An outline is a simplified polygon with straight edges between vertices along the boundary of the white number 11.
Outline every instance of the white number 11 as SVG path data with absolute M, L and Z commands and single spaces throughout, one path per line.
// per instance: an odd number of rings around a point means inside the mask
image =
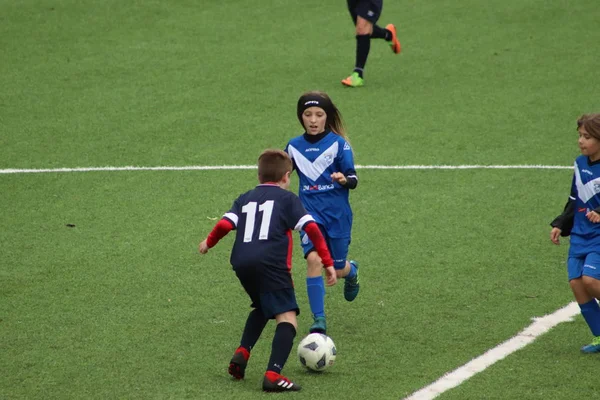
M 263 213 L 259 234 L 259 240 L 267 240 L 268 236 L 272 213 L 274 204 L 274 200 L 269 200 L 258 206 L 258 210 Z M 242 212 L 247 214 L 246 223 L 244 233 L 244 242 L 251 242 L 253 234 L 256 216 L 257 202 L 250 202 L 242 207 Z

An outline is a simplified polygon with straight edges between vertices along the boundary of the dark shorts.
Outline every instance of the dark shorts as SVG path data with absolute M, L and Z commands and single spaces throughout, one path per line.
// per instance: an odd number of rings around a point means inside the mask
M 236 270 L 236 274 L 238 278 L 251 300 L 251 307 L 256 308 L 261 310 L 265 317 L 270 319 L 274 319 L 276 315 L 291 311 L 295 311 L 298 316 L 300 312 L 296 299 L 291 276 L 288 272 L 282 270 L 274 280 L 273 271 L 269 269 L 268 273 L 262 273 L 263 269 L 259 268 L 244 268 Z M 281 285 L 286 281 L 290 283 Z
M 357 17 L 358 15 L 374 24 L 377 22 L 381 14 L 383 5 L 383 0 L 347 0 L 347 6 L 355 25 L 356 25 Z

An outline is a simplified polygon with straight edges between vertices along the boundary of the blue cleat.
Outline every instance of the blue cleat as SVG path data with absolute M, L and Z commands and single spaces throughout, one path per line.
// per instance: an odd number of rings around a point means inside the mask
M 592 341 L 591 343 L 582 347 L 581 350 L 584 353 L 596 353 L 600 352 L 600 336 L 596 336 Z
M 316 317 L 314 318 L 314 322 L 312 325 L 309 330 L 310 333 L 317 333 L 326 334 L 326 321 L 325 317 Z
M 349 261 L 356 269 L 356 276 L 351 279 L 346 278 L 344 285 L 344 296 L 347 301 L 352 301 L 356 298 L 358 294 L 360 289 L 359 276 L 359 269 L 358 271 L 359 266 L 357 262 L 353 260 Z

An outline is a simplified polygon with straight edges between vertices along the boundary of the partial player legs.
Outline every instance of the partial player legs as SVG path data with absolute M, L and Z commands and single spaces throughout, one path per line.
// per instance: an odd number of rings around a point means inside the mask
M 600 308 L 595 297 L 590 294 L 590 292 L 595 292 L 600 281 L 588 276 L 584 276 L 579 278 L 571 279 L 569 283 L 581 311 L 581 313 L 591 332 L 594 337 L 591 343 L 582 347 L 581 350 L 584 353 L 596 353 L 600 352 Z
M 247 318 L 240 345 L 236 350 L 230 362 L 228 371 L 231 376 L 236 379 L 243 379 L 245 375 L 245 370 L 250 356 L 250 352 L 258 340 L 262 332 L 268 321 L 260 309 L 253 309 L 249 314 Z
M 323 333 L 326 329 L 326 324 L 324 307 L 325 287 L 322 275 L 323 268 L 322 265 L 321 260 L 316 251 L 311 251 L 307 256 L 307 279 L 306 277 L 308 299 L 312 314 L 314 319 L 314 323 L 309 330 L 311 332 L 319 332 Z
M 263 391 L 270 392 L 298 391 L 302 388 L 281 374 L 283 368 L 288 358 L 293 346 L 293 341 L 296 334 L 296 326 L 297 324 L 295 311 L 289 311 L 275 316 L 277 323 L 276 331 L 272 343 L 272 350 L 268 365 L 263 380 Z
M 360 87 L 364 85 L 364 70 L 370 50 L 370 43 L 371 39 L 383 39 L 390 43 L 390 46 L 393 53 L 398 54 L 401 52 L 401 45 L 398 39 L 396 29 L 393 24 L 388 24 L 384 29 L 376 24 L 379 18 L 383 5 L 381 1 L 365 1 L 347 0 L 348 8 L 356 29 L 356 52 L 355 67 L 351 75 L 341 81 L 343 85 L 350 87 Z
M 358 262 L 353 260 L 346 263 L 349 271 L 346 275 L 344 285 L 344 296 L 347 301 L 353 301 L 357 296 L 359 292 L 360 288 L 359 277 Z

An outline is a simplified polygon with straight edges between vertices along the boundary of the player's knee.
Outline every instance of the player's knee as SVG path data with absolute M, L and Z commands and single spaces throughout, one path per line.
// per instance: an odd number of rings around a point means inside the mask
M 312 276 L 319 276 L 321 275 L 323 266 L 322 265 L 321 260 L 317 253 L 313 251 L 313 252 L 309 253 L 306 259 L 307 261 L 307 274 L 309 277 Z
M 589 301 L 591 298 L 585 283 L 584 280 L 585 277 L 581 277 L 579 278 L 573 279 L 569 281 L 569 284 L 576 300 L 579 304 L 583 304 Z
M 584 275 L 582 278 L 582 282 L 586 289 L 590 288 L 594 288 L 598 283 L 599 282 L 596 278 L 589 276 Z
M 576 292 L 582 290 L 584 287 L 582 278 L 580 277 L 581 278 L 577 278 L 569 280 L 569 284 L 573 292 Z
M 371 35 L 373 31 L 373 24 L 367 20 L 361 17 L 357 17 L 356 28 L 356 35 Z
M 289 311 L 284 313 L 276 315 L 275 317 L 277 324 L 282 323 L 288 323 L 292 325 L 296 330 L 297 328 L 297 319 L 296 312 L 294 311 Z

